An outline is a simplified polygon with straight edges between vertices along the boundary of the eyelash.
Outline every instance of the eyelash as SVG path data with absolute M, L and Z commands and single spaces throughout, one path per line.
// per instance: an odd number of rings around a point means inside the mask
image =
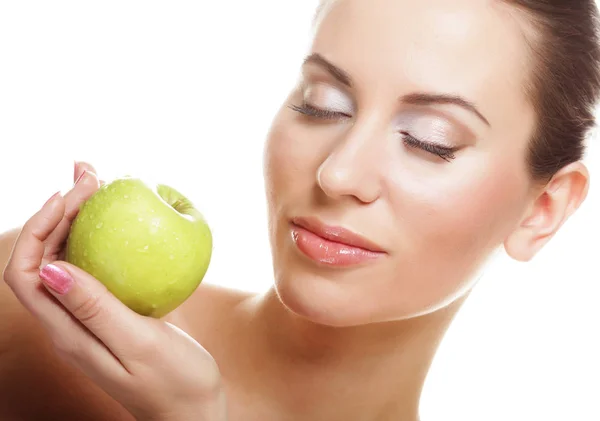
M 350 118 L 351 116 L 344 113 L 335 111 L 327 110 L 315 107 L 307 103 L 303 103 L 302 105 L 291 105 L 290 108 L 295 111 L 308 116 L 313 117 L 330 120 L 337 120 L 346 118 Z
M 456 148 L 443 147 L 435 144 L 422 141 L 414 137 L 407 132 L 401 131 L 400 133 L 403 137 L 405 144 L 410 147 L 415 147 L 421 149 L 425 151 L 433 154 L 448 162 L 455 159 Z
M 401 134 L 406 145 L 410 147 L 414 147 L 435 155 L 448 162 L 455 159 L 456 148 L 443 147 L 432 143 L 422 141 L 416 138 L 406 131 L 401 131 L 400 134 Z M 347 114 L 335 111 L 326 110 L 315 107 L 307 103 L 303 103 L 302 105 L 291 105 L 290 108 L 295 111 L 308 116 L 328 120 L 338 120 L 352 117 Z

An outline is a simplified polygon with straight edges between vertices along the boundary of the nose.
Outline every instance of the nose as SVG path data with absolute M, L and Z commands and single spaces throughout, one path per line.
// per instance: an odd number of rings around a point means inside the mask
M 344 197 L 353 197 L 364 203 L 372 203 L 380 197 L 382 190 L 382 181 L 383 161 L 381 152 L 382 146 L 376 143 L 374 131 L 354 125 L 350 132 L 336 144 L 334 148 L 317 170 L 317 182 L 321 190 L 330 198 L 337 199 Z

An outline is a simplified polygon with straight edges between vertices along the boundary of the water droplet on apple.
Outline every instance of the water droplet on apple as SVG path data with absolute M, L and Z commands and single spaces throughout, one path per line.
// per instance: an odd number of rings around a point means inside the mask
M 124 244 L 126 245 L 124 246 L 128 246 L 129 245 L 129 241 L 127 239 Z
M 128 195 L 124 195 L 123 197 L 124 199 L 128 199 L 130 197 Z
M 100 229 L 103 225 L 102 221 L 101 223 L 100 221 L 96 226 L 97 229 Z
M 169 258 L 170 260 L 174 260 L 174 255 L 170 255 Z
M 140 217 L 139 219 L 138 217 L 138 221 L 140 222 L 143 222 L 144 220 L 144 219 Z
M 147 245 L 145 245 L 143 249 L 146 250 L 148 250 L 149 246 Z
M 83 252 L 83 256 L 86 257 L 88 256 L 88 254 L 87 250 L 84 250 Z
M 93 232 L 90 232 L 88 236 L 90 239 L 92 238 L 93 234 Z

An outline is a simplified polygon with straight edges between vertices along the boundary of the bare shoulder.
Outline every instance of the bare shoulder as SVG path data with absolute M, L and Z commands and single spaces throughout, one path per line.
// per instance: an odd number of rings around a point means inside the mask
M 0 397 L 0 419 L 13 420 L 61 419 L 66 421 L 73 420 L 132 420 L 131 416 L 119 405 L 76 370 L 59 360 L 45 331 L 39 323 L 20 303 L 2 278 L 0 282 Z M 20 228 L 0 234 L 0 273 L 3 273 L 17 238 L 20 232 Z M 30 393 L 35 389 L 35 395 Z
M 169 320 L 189 333 L 205 347 L 215 358 L 220 353 L 220 349 L 231 340 L 231 337 L 235 335 L 236 327 L 243 323 L 240 308 L 255 295 L 249 292 L 232 289 L 209 283 L 202 283 L 195 292 L 175 313 Z
M 181 312 L 184 316 L 186 320 L 193 324 L 193 330 L 201 329 L 205 325 L 210 326 L 217 322 L 221 324 L 231 317 L 234 309 L 246 300 L 252 297 L 253 293 L 232 289 L 209 283 L 202 283 L 191 297 L 181 306 Z
M 210 306 L 214 308 L 228 308 L 236 306 L 247 299 L 252 297 L 254 295 L 249 292 L 228 288 L 213 284 L 207 283 L 203 283 L 198 289 L 195 295 L 195 300 L 205 306 Z

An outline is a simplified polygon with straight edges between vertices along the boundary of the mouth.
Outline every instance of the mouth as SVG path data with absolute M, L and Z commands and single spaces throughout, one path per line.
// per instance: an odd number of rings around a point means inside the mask
M 291 222 L 292 239 L 300 251 L 312 260 L 330 266 L 352 266 L 366 263 L 382 257 L 387 254 L 384 249 L 372 241 L 352 231 L 342 227 L 328 225 L 315 218 L 294 218 Z

